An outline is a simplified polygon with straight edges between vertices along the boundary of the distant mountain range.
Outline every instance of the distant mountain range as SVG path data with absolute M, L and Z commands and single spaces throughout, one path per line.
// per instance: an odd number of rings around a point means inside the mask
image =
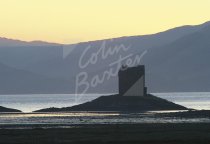
M 59 45 L 61 44 L 52 43 L 41 41 L 33 41 L 29 42 L 18 40 L 11 39 L 0 37 L 0 47 L 8 47 L 15 46 L 13 47 L 20 46 L 48 46 L 46 45 L 50 46 Z
M 114 70 L 116 67 L 109 65 L 118 60 L 120 56 L 123 57 L 131 55 L 131 59 L 134 60 L 136 55 L 142 55 L 141 63 L 134 63 L 137 64 L 145 64 L 146 68 L 146 82 L 150 93 L 151 92 L 175 92 L 210 91 L 210 78 L 208 75 L 210 72 L 209 56 L 210 52 L 210 21 L 201 25 L 193 26 L 185 26 L 176 28 L 163 32 L 151 35 L 125 37 L 103 40 L 82 43 L 71 45 L 63 45 L 38 41 L 32 42 L 27 42 L 2 38 L 0 38 L 0 94 L 8 94 L 39 93 L 75 93 L 75 85 L 76 77 L 82 72 L 87 72 L 89 84 L 91 84 L 91 79 L 96 76 L 102 77 L 105 71 Z M 106 77 L 102 84 L 92 87 L 87 90 L 88 93 L 114 93 L 118 91 L 118 80 L 117 75 L 113 77 Z M 79 67 L 79 61 L 88 47 L 88 50 L 83 58 L 83 62 L 87 62 L 94 53 L 99 55 L 98 56 L 95 64 L 91 64 L 84 68 Z M 126 51 L 121 49 L 110 55 L 102 57 L 101 49 L 107 52 L 122 46 L 130 48 Z M 79 88 L 84 89 L 84 87 Z

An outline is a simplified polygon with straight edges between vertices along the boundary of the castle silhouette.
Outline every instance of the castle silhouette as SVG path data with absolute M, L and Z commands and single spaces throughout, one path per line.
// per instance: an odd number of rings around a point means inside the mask
M 143 65 L 139 65 L 135 67 L 130 67 L 123 65 L 119 71 L 118 75 L 119 79 L 119 95 L 122 96 L 146 96 L 147 94 L 147 88 L 145 86 L 145 66 Z

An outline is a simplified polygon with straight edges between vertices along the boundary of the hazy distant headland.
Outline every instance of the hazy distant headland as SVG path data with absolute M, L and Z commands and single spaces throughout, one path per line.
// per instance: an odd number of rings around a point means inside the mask
M 146 65 L 146 74 L 147 72 L 146 82 L 150 92 L 203 92 L 210 91 L 210 80 L 209 76 L 210 70 L 209 65 L 210 41 L 209 43 L 210 31 L 210 23 L 208 22 L 201 25 L 193 26 L 185 26 L 176 28 L 152 35 L 134 36 L 88 42 L 71 45 L 64 45 L 37 41 L 33 42 L 26 42 L 2 38 L 0 38 L 0 94 L 31 94 L 36 93 L 40 94 L 63 93 L 75 93 L 75 87 L 76 75 L 82 72 L 86 72 L 88 75 L 86 82 L 90 84 L 92 79 L 96 75 L 101 76 L 105 70 L 116 67 L 110 67 L 110 64 L 115 61 L 121 56 L 127 56 L 133 53 L 133 57 L 146 51 L 145 54 L 141 60 L 141 64 Z M 117 84 L 117 76 L 115 76 L 94 87 L 90 86 L 86 93 L 116 93 L 118 85 Z M 78 66 L 81 56 L 87 49 L 86 55 L 83 57 L 83 61 L 88 61 L 91 56 L 91 54 L 98 53 L 97 62 L 82 69 Z M 109 55 L 104 59 L 100 50 L 102 49 L 106 52 L 111 49 L 122 46 L 122 45 L 130 49 L 125 51 L 121 49 L 112 55 Z

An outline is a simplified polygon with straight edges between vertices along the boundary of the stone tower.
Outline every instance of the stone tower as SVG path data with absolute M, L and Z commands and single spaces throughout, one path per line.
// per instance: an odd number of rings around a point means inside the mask
M 119 78 L 119 92 L 120 96 L 145 96 L 147 92 L 145 85 L 145 66 L 143 65 L 138 65 L 140 66 L 132 67 L 122 66 L 118 74 Z

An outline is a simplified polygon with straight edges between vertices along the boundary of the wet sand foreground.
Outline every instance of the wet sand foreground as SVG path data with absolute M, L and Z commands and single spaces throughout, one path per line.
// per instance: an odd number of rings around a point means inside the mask
M 29 129 L 0 129 L 0 143 L 5 144 L 14 144 L 27 143 L 42 144 L 65 143 L 63 144 L 72 143 L 89 143 L 93 144 L 106 143 L 110 143 L 117 144 L 115 143 L 124 144 L 143 144 L 141 143 L 150 144 L 204 144 L 202 143 L 210 144 L 210 123 L 164 123 L 161 124 L 157 123 L 154 124 L 122 124 L 114 125 L 116 124 L 102 125 L 87 125 L 77 126 L 69 128 L 53 128 L 45 129 L 41 128 Z

